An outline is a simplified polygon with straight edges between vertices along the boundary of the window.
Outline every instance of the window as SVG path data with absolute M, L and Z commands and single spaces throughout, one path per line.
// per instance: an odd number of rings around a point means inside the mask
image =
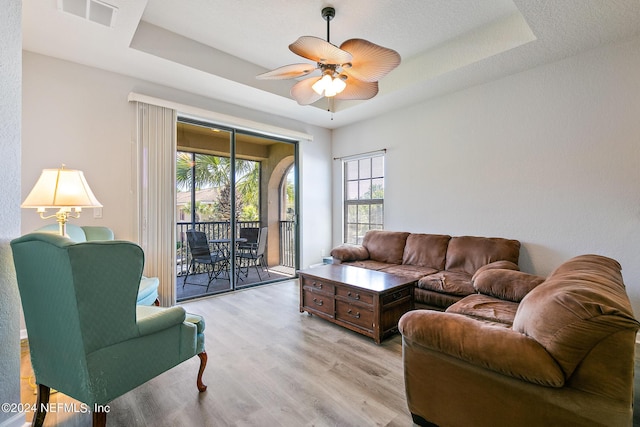
M 368 157 L 343 161 L 344 167 L 344 192 L 345 196 L 344 205 L 345 228 L 344 237 L 345 243 L 360 244 L 366 232 L 372 229 L 383 229 L 384 187 L 384 155 L 377 155 Z

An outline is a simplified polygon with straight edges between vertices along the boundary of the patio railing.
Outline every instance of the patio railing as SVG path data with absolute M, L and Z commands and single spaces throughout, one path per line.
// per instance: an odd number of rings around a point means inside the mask
M 295 261 L 296 256 L 295 249 L 295 223 L 292 221 L 280 221 L 280 265 L 293 268 L 296 268 Z
M 197 222 L 193 224 L 190 222 L 178 222 L 176 225 L 176 248 L 177 276 L 184 276 L 191 261 L 191 255 L 188 249 L 187 237 L 186 232 L 193 227 L 195 230 L 204 232 L 209 240 L 215 239 L 228 238 L 231 236 L 230 229 L 231 227 L 229 222 L 220 221 L 216 222 Z M 280 242 L 279 255 L 280 260 L 279 264 L 288 267 L 295 268 L 295 227 L 293 221 L 280 221 L 280 234 L 279 238 Z M 240 228 L 256 227 L 260 227 L 260 221 L 239 221 L 237 225 L 234 235 L 238 237 Z

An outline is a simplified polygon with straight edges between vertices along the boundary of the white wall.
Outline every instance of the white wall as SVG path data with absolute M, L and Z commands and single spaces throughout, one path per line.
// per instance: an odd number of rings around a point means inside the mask
M 339 156 L 386 148 L 385 229 L 461 235 L 498 236 L 522 241 L 520 264 L 524 271 L 545 275 L 568 258 L 585 253 L 597 253 L 617 259 L 623 265 L 623 274 L 636 315 L 640 315 L 640 117 L 640 38 L 605 47 L 496 81 L 445 96 L 371 120 L 333 131 L 333 155 Z M 337 161 L 334 168 L 333 244 L 341 242 L 341 171 Z
M 0 177 L 2 191 L 0 193 L 0 403 L 16 404 L 20 402 L 20 377 L 19 312 L 20 302 L 9 241 L 20 235 L 20 134 L 21 112 L 21 11 L 22 2 L 18 0 L 3 3 L 3 9 L 0 15 Z M 0 426 L 22 425 L 24 421 L 24 414 L 0 411 Z
M 127 95 L 132 91 L 188 105 L 313 135 L 315 140 L 300 142 L 302 267 L 319 262 L 322 249 L 331 246 L 330 217 L 330 187 L 325 183 L 331 179 L 330 150 L 330 132 L 325 129 L 190 94 L 129 77 L 52 58 L 29 52 L 23 52 L 23 121 L 22 198 L 26 197 L 43 168 L 56 168 L 63 162 L 70 168 L 82 169 L 97 198 L 104 206 L 102 219 L 94 219 L 90 209 L 73 223 L 85 225 L 105 225 L 113 228 L 117 238 L 133 240 L 135 209 L 132 184 L 131 138 L 133 126 L 132 106 L 127 102 Z M 42 226 L 43 222 L 33 210 L 22 210 L 22 232 L 26 233 Z

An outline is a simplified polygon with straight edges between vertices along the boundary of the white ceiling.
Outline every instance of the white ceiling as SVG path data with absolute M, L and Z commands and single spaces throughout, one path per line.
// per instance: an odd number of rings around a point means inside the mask
M 640 33 L 640 0 L 351 0 L 347 1 L 309 0 L 304 1 L 284 0 L 97 0 L 118 7 L 113 26 L 108 27 L 59 10 L 60 2 L 77 0 L 23 0 L 23 48 L 27 50 L 135 77 L 185 91 L 328 128 L 335 128 L 368 118 L 436 96 L 535 67 L 608 43 L 633 37 Z M 312 106 L 299 106 L 288 94 L 295 80 L 273 81 L 255 80 L 255 75 L 283 65 L 308 61 L 290 52 L 287 46 L 303 34 L 326 38 L 326 23 L 321 16 L 321 8 L 335 6 L 336 16 L 331 22 L 331 43 L 338 45 L 349 38 L 362 38 L 397 51 L 402 57 L 401 65 L 380 81 L 380 93 L 369 101 L 341 101 L 333 115 L 326 111 L 326 99 Z

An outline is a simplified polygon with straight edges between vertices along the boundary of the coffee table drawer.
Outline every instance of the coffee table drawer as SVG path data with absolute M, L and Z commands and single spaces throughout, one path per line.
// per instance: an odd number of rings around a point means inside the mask
M 331 296 L 325 295 L 319 292 L 315 292 L 304 288 L 303 299 L 304 297 L 304 306 L 312 310 L 318 311 L 328 315 L 332 317 L 334 316 L 334 299 L 332 295 Z
M 393 292 L 387 294 L 382 297 L 382 305 L 386 305 L 399 300 L 410 297 L 411 293 L 411 289 L 409 288 L 403 288 L 403 289 Z
M 333 295 L 335 291 L 335 287 L 333 284 L 314 278 L 302 277 L 302 286 L 308 289 Z
M 372 293 L 355 290 L 350 288 L 342 287 L 338 287 L 336 290 L 336 295 L 350 301 L 358 301 L 367 304 L 372 305 L 374 297 Z
M 348 303 L 340 300 L 336 300 L 336 306 L 335 315 L 337 320 L 339 320 L 356 325 L 365 329 L 371 331 L 373 327 L 373 312 L 371 307 L 362 306 Z

